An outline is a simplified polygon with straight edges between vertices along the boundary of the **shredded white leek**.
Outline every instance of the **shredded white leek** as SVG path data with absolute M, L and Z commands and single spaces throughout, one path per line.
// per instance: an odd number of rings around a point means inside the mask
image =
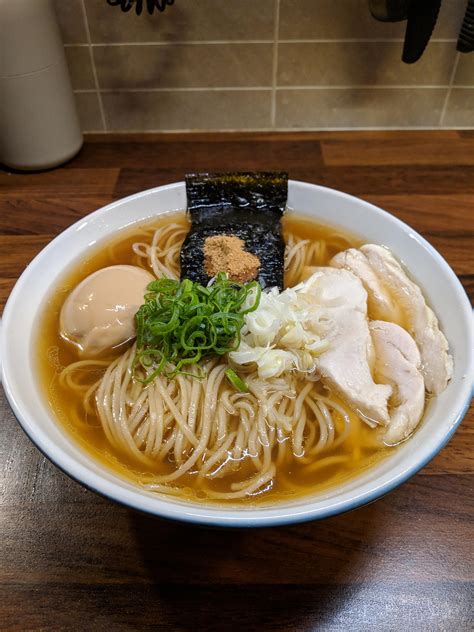
M 311 294 L 299 292 L 298 287 L 288 289 L 280 293 L 276 288 L 262 293 L 258 308 L 245 316 L 245 322 L 241 332 L 241 340 L 238 350 L 229 354 L 230 361 L 238 366 L 256 367 L 260 378 L 267 379 L 279 376 L 288 371 L 299 371 L 307 373 L 314 373 L 317 367 L 316 358 L 328 348 L 329 344 L 317 334 L 318 304 L 317 299 Z

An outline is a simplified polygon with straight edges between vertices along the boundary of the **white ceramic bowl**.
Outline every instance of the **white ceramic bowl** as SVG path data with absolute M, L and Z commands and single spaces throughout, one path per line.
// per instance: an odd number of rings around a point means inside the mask
M 387 245 L 404 264 L 423 289 L 440 320 L 455 360 L 454 377 L 448 388 L 432 404 L 422 424 L 413 437 L 379 464 L 363 474 L 336 488 L 291 502 L 251 507 L 233 507 L 192 503 L 155 495 L 123 480 L 94 460 L 76 445 L 56 421 L 44 400 L 33 366 L 32 336 L 37 315 L 48 292 L 67 268 L 97 242 L 125 227 L 166 212 L 186 208 L 185 184 L 178 183 L 145 191 L 116 202 L 97 211 L 73 225 L 48 245 L 25 270 L 11 294 L 4 312 L 2 338 L 3 384 L 9 401 L 23 429 L 40 450 L 62 470 L 87 487 L 128 506 L 163 517 L 204 524 L 224 526 L 267 526 L 327 517 L 356 507 L 374 500 L 401 484 L 433 458 L 449 439 L 464 415 L 471 397 L 472 371 L 472 347 L 471 307 L 460 282 L 443 258 L 415 231 L 386 212 L 361 200 L 334 190 L 291 180 L 289 187 L 289 207 L 317 220 L 345 228 L 371 242 Z

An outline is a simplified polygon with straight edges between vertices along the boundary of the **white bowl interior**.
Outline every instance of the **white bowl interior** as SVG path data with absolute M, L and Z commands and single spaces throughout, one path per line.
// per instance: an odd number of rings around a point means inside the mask
M 98 242 L 120 229 L 163 213 L 186 208 L 185 184 L 179 183 L 142 192 L 105 207 L 73 225 L 47 246 L 27 268 L 13 290 L 4 313 L 2 332 L 3 381 L 8 398 L 24 430 L 41 450 L 62 469 L 85 485 L 107 496 L 141 510 L 162 516 L 209 524 L 246 526 L 276 524 L 326 516 L 369 502 L 391 489 L 415 472 L 434 456 L 449 438 L 470 402 L 472 378 L 472 342 L 471 309 L 463 288 L 446 262 L 424 239 L 409 227 L 387 213 L 361 200 L 327 188 L 291 181 L 289 187 L 289 207 L 318 221 L 340 227 L 361 237 L 366 241 L 387 245 L 406 266 L 412 276 L 420 285 L 439 318 L 455 359 L 454 377 L 447 390 L 432 402 L 422 424 L 413 437 L 379 464 L 357 477 L 333 489 L 285 503 L 237 506 L 185 502 L 147 492 L 120 478 L 82 451 L 54 418 L 40 389 L 32 360 L 32 336 L 35 330 L 36 316 L 50 290 L 73 262 Z

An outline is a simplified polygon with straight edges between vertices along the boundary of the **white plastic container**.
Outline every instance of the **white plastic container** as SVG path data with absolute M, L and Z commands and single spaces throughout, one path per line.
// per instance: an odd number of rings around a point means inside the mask
M 60 33 L 51 0 L 0 0 L 0 162 L 9 167 L 21 170 L 36 170 L 54 167 L 70 159 L 80 150 L 83 141 Z

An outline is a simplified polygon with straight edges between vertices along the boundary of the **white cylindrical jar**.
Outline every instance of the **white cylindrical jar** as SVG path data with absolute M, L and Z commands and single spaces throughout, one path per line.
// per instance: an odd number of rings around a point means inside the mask
M 0 0 L 0 162 L 9 167 L 21 170 L 36 170 L 54 167 L 70 159 L 80 150 L 83 141 L 60 33 L 51 0 Z

